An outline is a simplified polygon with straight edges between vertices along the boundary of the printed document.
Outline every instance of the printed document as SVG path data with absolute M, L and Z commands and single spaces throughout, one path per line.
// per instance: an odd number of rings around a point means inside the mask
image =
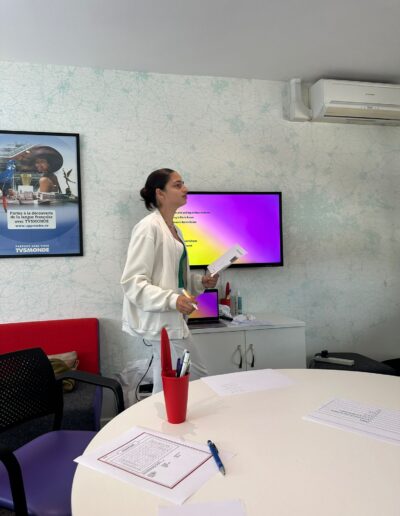
M 164 507 L 159 507 L 158 516 L 202 516 L 206 515 L 229 516 L 246 516 L 246 514 L 243 503 L 239 500 L 231 500 L 229 501 L 219 501 L 190 504 L 186 504 L 183 506 L 178 507 L 174 506 Z
M 221 256 L 216 260 L 210 264 L 207 268 L 211 275 L 212 276 L 226 269 L 235 262 L 241 257 L 247 254 L 247 251 L 237 244 L 228 250 Z
M 304 419 L 368 435 L 372 437 L 400 445 L 400 410 L 389 410 L 371 406 L 353 401 L 340 399 L 333 399 L 320 407 L 309 415 L 304 417 Z
M 218 473 L 218 469 L 207 445 L 187 442 L 182 439 L 139 427 L 134 427 L 117 438 L 96 449 L 75 459 L 78 463 L 109 475 L 120 480 L 127 482 L 175 503 L 181 504 L 196 491 L 212 476 Z M 221 453 L 221 460 L 228 459 L 233 455 Z
M 238 372 L 214 376 L 203 377 L 201 380 L 207 384 L 211 388 L 220 396 L 226 396 L 272 389 L 277 389 L 290 386 L 294 383 L 293 380 L 282 374 L 271 369 L 266 369 L 243 372 Z

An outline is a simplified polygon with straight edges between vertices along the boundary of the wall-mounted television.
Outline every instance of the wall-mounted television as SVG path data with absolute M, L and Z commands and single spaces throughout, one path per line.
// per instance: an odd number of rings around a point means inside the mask
M 188 192 L 187 204 L 178 210 L 173 221 L 182 231 L 188 251 L 190 266 L 194 268 L 205 268 L 235 244 L 240 244 L 248 253 L 232 265 L 232 267 L 267 266 L 283 266 L 282 227 L 282 197 L 281 192 Z

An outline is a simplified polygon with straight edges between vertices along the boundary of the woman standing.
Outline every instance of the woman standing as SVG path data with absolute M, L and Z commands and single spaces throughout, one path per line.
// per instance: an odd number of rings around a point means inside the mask
M 153 394 L 162 390 L 160 354 L 160 334 L 162 327 L 166 327 L 171 343 L 172 360 L 175 364 L 177 356 L 182 356 L 184 348 L 190 352 L 191 360 L 191 379 L 197 379 L 207 374 L 198 351 L 195 347 L 184 317 L 190 314 L 194 309 L 193 304 L 195 297 L 188 298 L 179 292 L 184 288 L 197 295 L 207 288 L 214 288 L 219 276 L 199 275 L 190 272 L 187 254 L 182 234 L 173 223 L 173 218 L 177 209 L 186 204 L 188 190 L 178 172 L 170 169 L 160 169 L 151 173 L 147 179 L 145 186 L 140 192 L 146 206 L 152 213 L 141 220 L 133 229 L 121 282 L 124 293 L 123 310 L 123 330 L 142 339 L 145 344 L 152 347 L 153 355 Z

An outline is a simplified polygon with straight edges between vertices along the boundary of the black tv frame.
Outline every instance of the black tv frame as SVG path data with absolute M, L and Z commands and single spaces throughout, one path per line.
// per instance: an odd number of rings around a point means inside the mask
M 251 191 L 253 192 L 245 191 L 200 191 L 194 190 L 188 192 L 188 195 L 195 194 L 220 195 L 221 194 L 248 195 L 256 195 L 265 194 L 278 195 L 279 199 L 279 217 L 280 225 L 279 223 L 280 239 L 280 255 L 281 259 L 280 262 L 272 263 L 253 263 L 233 264 L 228 268 L 238 268 L 238 269 L 254 267 L 280 267 L 284 266 L 283 247 L 283 230 L 282 207 L 282 191 Z M 206 269 L 209 264 L 204 265 L 190 265 L 190 269 Z

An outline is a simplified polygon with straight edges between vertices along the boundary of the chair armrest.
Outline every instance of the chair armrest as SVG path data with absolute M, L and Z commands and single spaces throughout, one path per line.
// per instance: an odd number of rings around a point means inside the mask
M 116 401 L 118 414 L 125 410 L 124 403 L 122 387 L 118 381 L 114 379 L 90 373 L 83 371 L 73 370 L 75 371 L 66 371 L 62 373 L 56 375 L 57 380 L 72 379 L 86 383 L 111 389 L 113 391 Z
M 23 516 L 28 516 L 28 512 L 23 479 L 21 469 L 18 460 L 12 452 L 4 451 L 0 450 L 0 460 L 4 465 L 9 477 L 10 486 L 14 507 L 15 514 Z

